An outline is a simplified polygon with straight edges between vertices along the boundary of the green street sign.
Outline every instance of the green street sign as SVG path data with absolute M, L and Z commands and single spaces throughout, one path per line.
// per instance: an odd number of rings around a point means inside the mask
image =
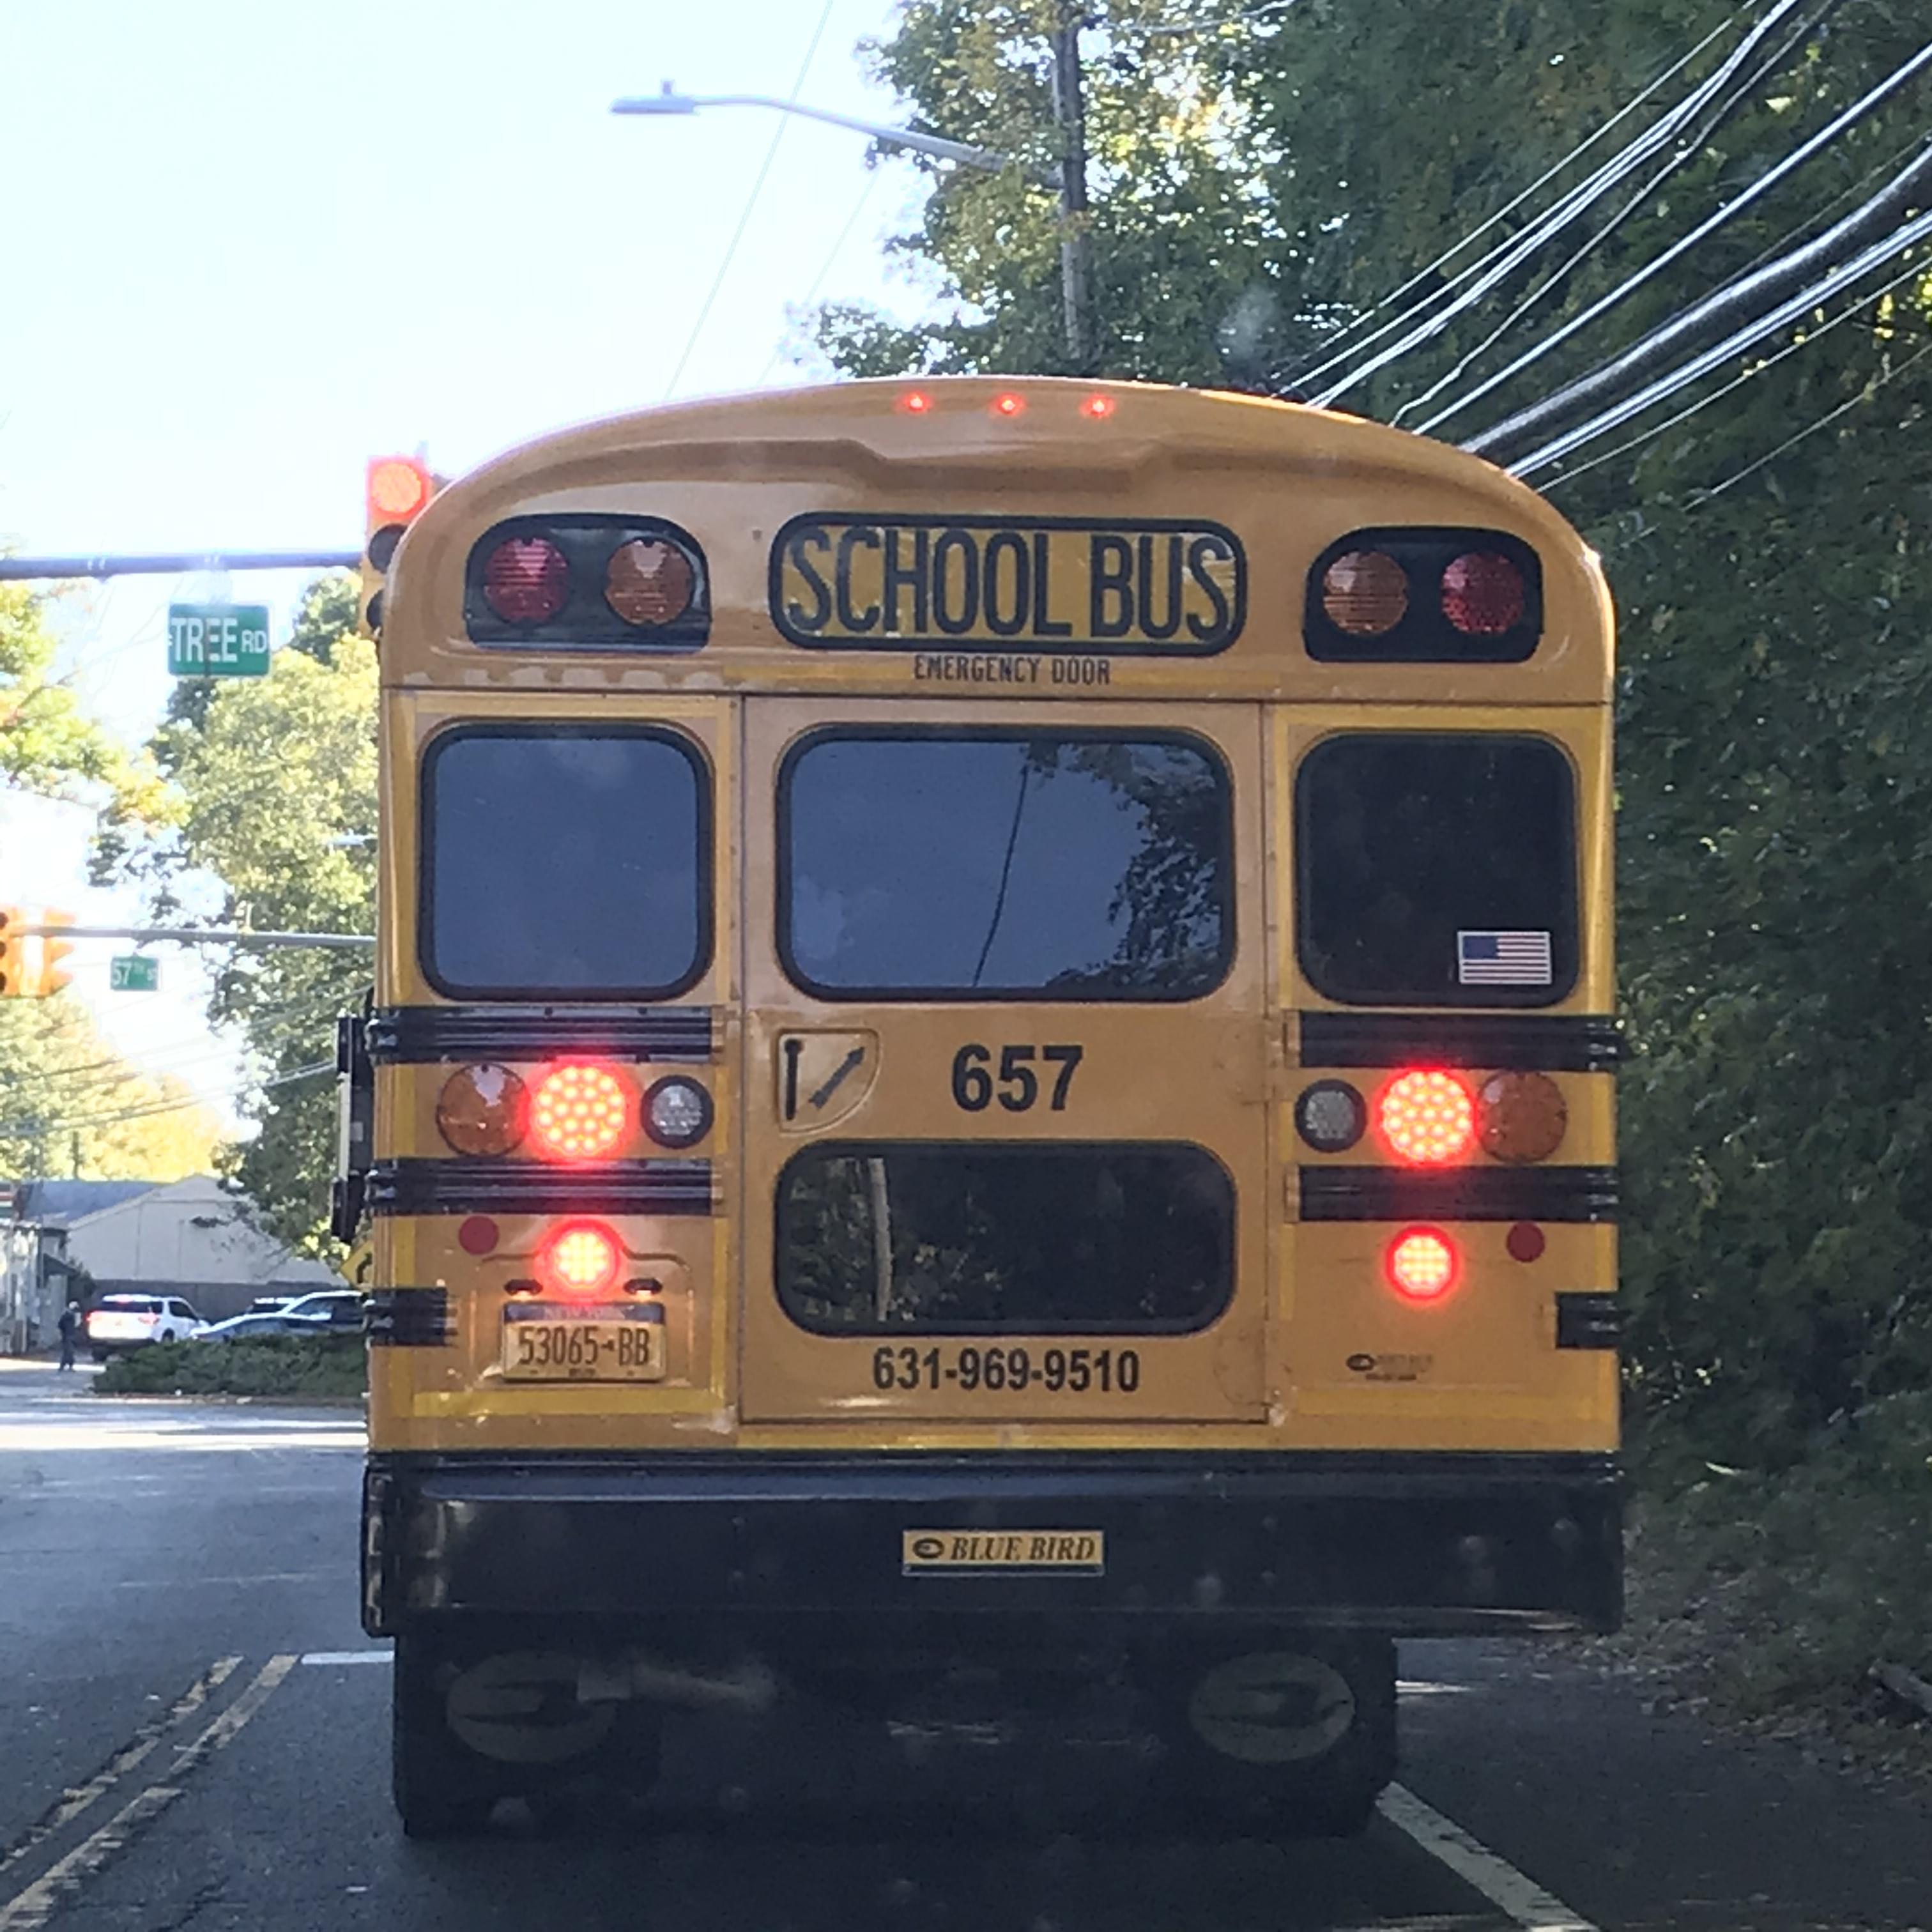
M 244 676 L 266 675 L 270 664 L 268 608 L 261 606 L 170 604 L 168 620 L 168 670 L 175 676 Z
M 110 960 L 110 990 L 118 992 L 153 992 L 159 989 L 159 959 L 152 956 L 118 956 Z

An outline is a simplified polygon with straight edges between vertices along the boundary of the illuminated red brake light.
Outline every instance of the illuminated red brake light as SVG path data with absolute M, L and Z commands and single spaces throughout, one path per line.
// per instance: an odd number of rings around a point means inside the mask
M 592 1063 L 566 1062 L 553 1067 L 536 1084 L 531 1094 L 529 1118 L 531 1136 L 538 1151 L 550 1160 L 589 1160 L 613 1156 L 629 1131 L 632 1100 L 625 1082 L 611 1069 Z
M 1383 1090 L 1377 1102 L 1377 1120 L 1381 1134 L 1390 1151 L 1400 1159 L 1417 1166 L 1444 1165 L 1466 1158 L 1475 1140 L 1475 1111 L 1473 1100 L 1464 1083 L 1450 1073 L 1433 1070 L 1413 1070 L 1398 1075 Z
M 592 1222 L 578 1222 L 559 1228 L 546 1243 L 539 1256 L 539 1268 L 553 1292 L 568 1298 L 592 1298 L 613 1285 L 619 1271 L 620 1251 L 616 1237 L 608 1228 Z
M 1434 1228 L 1418 1228 L 1404 1231 L 1390 1245 L 1387 1255 L 1387 1270 L 1390 1285 L 1406 1300 L 1426 1303 L 1439 1300 L 1455 1286 L 1460 1274 L 1460 1258 L 1454 1246 L 1447 1236 Z
M 485 562 L 483 575 L 483 595 L 492 612 L 506 623 L 535 624 L 548 622 L 562 609 L 569 593 L 569 568 L 566 560 L 556 545 L 542 537 L 512 537 L 496 545 Z

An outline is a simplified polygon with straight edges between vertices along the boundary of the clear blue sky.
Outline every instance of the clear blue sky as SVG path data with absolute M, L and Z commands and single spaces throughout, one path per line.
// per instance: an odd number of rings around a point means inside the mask
M 778 352 L 788 309 L 808 293 L 917 310 L 921 298 L 884 274 L 880 243 L 916 206 L 917 177 L 902 163 L 868 184 L 860 136 L 742 108 L 662 122 L 611 117 L 609 100 L 672 80 L 687 92 L 791 94 L 825 0 L 338 0 L 306 8 L 248 0 L 0 0 L 0 188 L 12 271 L 0 304 L 0 544 L 28 553 L 357 545 L 364 460 L 422 445 L 446 474 L 549 428 L 662 399 L 778 126 L 784 137 L 678 392 L 734 391 L 801 379 Z M 143 578 L 67 598 L 60 621 L 76 686 L 130 740 L 145 734 L 166 700 L 164 607 L 207 585 Z M 77 980 L 124 1048 L 215 1089 L 233 1073 L 198 1026 L 197 975 L 170 952 L 163 996 L 106 995 L 106 943 L 86 948 Z M 130 900 L 84 890 L 86 815 L 0 796 L 0 896 L 66 904 L 101 922 L 136 916 Z M 862 82 L 854 44 L 890 26 L 892 0 L 836 0 L 799 98 L 878 121 L 898 118 L 895 102 Z M 298 578 L 236 578 L 232 594 L 286 608 Z

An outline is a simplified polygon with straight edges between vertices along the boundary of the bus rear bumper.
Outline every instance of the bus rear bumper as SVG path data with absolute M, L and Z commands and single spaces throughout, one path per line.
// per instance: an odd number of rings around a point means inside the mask
M 1621 1508 L 1616 1460 L 1601 1455 L 1460 1454 L 1167 1455 L 1030 1453 L 859 1457 L 763 1452 L 644 1456 L 379 1454 L 370 1458 L 363 1496 L 362 1610 L 370 1635 L 394 1636 L 425 1624 L 484 1617 L 663 1628 L 686 1622 L 738 1628 L 815 1617 L 1078 1622 L 1235 1614 L 1276 1623 L 1412 1635 L 1616 1627 L 1622 1604 Z

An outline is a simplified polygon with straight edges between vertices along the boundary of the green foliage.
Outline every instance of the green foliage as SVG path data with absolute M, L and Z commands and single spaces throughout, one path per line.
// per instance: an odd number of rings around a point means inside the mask
M 1775 1469 L 1874 1404 L 1932 1388 L 1932 899 L 1922 889 L 1932 838 L 1932 482 L 1922 458 L 1932 388 L 1932 282 L 1910 282 L 1826 334 L 1819 318 L 1584 451 L 1593 466 L 1537 478 L 1604 552 L 1622 609 L 1618 841 L 1622 998 L 1634 1055 L 1623 1084 L 1630 1398 L 1640 1455 L 1660 1477 L 1686 1454 Z M 1721 0 L 1310 0 L 1247 20 L 1223 0 L 1121 0 L 1087 36 L 1106 370 L 1288 392 L 1307 388 L 1326 349 L 1404 314 L 1479 252 L 1438 258 L 1610 118 L 1732 12 Z M 1654 259 L 1919 48 L 1924 18 L 1911 0 L 1805 10 L 1764 43 L 1738 89 L 1628 181 L 1600 214 L 1345 397 L 1347 406 L 1418 425 Z M 945 298 L 934 318 L 910 332 L 846 308 L 820 316 L 820 346 L 848 372 L 1059 368 L 1053 207 L 1017 172 L 993 179 L 938 170 L 922 226 L 894 249 Z M 1438 431 L 1465 437 L 1496 422 L 1870 194 L 1922 138 L 1932 87 L 1922 76 L 1666 273 Z M 910 0 L 874 65 L 922 124 L 1037 160 L 1051 145 L 1044 66 L 1048 0 Z M 1505 236 L 1715 66 L 1744 29 L 1736 20 L 1719 44 L 1494 232 Z M 1678 424 L 1665 418 L 1738 376 L 1738 387 Z
M 356 593 L 350 579 L 334 577 L 312 585 L 298 611 L 290 647 L 278 651 L 266 680 L 198 681 L 193 695 L 178 698 L 152 747 L 170 787 L 166 830 L 134 838 L 112 824 L 103 830 L 104 862 L 114 874 L 144 882 L 157 914 L 172 910 L 188 875 L 212 874 L 225 890 L 218 922 L 327 933 L 374 931 L 376 671 L 374 646 L 353 635 Z M 313 1250 L 325 1247 L 328 1187 L 334 1164 L 334 1091 L 332 1072 L 333 1016 L 359 1003 L 372 969 L 368 952 L 342 950 L 236 949 L 220 966 L 211 1003 L 211 1022 L 240 1028 L 263 1083 L 242 1103 L 260 1130 L 231 1150 L 226 1165 L 277 1234 Z
M 219 1395 L 266 1398 L 350 1399 L 366 1393 L 368 1350 L 360 1336 L 266 1336 L 232 1341 L 194 1341 L 149 1345 L 112 1358 L 94 1381 L 94 1392 L 100 1395 Z

